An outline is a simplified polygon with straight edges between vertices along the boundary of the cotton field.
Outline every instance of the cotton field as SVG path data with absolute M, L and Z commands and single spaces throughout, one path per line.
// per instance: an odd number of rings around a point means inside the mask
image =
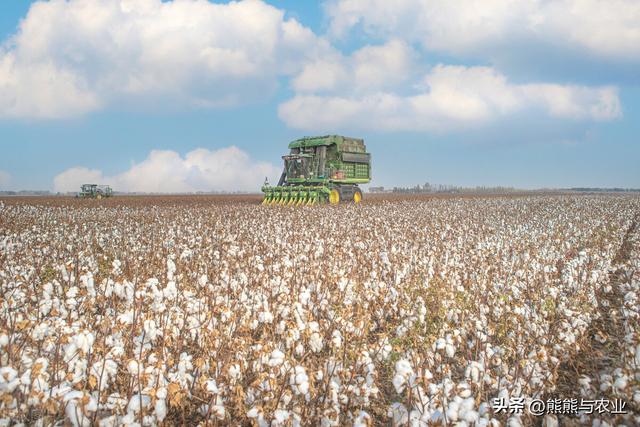
M 408 425 L 507 426 L 546 425 L 640 425 L 640 198 L 622 195 L 539 195 L 518 197 L 378 198 L 356 205 L 301 207 L 263 207 L 248 199 L 124 197 L 100 201 L 64 199 L 5 199 L 0 206 L 0 425 L 146 426 L 159 425 Z M 525 408 L 533 399 L 606 399 L 625 402 L 624 410 L 533 415 Z M 516 402 L 524 400 L 525 411 L 499 411 L 494 402 Z

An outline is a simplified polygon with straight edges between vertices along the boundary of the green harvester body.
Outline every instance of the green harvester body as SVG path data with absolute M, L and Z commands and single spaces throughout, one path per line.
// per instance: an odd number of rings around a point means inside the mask
M 358 185 L 370 182 L 371 178 L 371 155 L 367 152 L 363 139 L 353 138 L 336 135 L 306 137 L 295 140 L 289 144 L 290 153 L 282 157 L 284 161 L 284 168 L 277 186 L 270 186 L 266 180 L 262 190 L 265 196 L 262 204 L 269 204 L 292 205 L 347 201 L 359 203 L 362 197 L 362 193 Z
M 99 199 L 113 196 L 113 192 L 110 186 L 106 185 L 90 184 L 83 184 L 81 187 L 81 192 L 77 193 L 76 197 L 81 198 L 90 198 Z

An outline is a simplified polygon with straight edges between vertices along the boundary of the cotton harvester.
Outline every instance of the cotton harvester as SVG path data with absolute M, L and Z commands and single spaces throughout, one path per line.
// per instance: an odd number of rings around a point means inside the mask
M 81 191 L 75 197 L 84 198 L 91 198 L 100 199 L 104 197 L 111 197 L 113 194 L 111 187 L 107 185 L 87 184 L 83 184 L 81 187 Z
M 369 183 L 371 176 L 371 158 L 362 139 L 333 135 L 314 137 L 305 137 L 294 141 L 289 144 L 290 153 L 282 157 L 284 161 L 284 169 L 276 186 L 271 186 L 266 180 L 262 190 L 265 194 L 263 205 L 294 205 L 324 203 L 336 204 L 343 201 L 358 203 L 362 200 L 362 193 L 357 184 Z

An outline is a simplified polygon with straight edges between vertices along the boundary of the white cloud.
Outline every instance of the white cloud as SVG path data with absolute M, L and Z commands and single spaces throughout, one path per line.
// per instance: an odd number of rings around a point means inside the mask
M 99 170 L 82 167 L 72 167 L 54 177 L 54 191 L 66 192 L 79 190 L 80 186 L 85 183 L 109 184 L 116 191 L 172 193 L 204 191 L 259 191 L 264 178 L 268 177 L 271 181 L 281 172 L 270 163 L 253 161 L 245 152 L 234 146 L 217 150 L 211 150 L 200 148 L 187 153 L 184 157 L 172 150 L 153 150 L 145 160 L 132 166 L 129 170 L 114 176 L 106 176 Z
M 283 11 L 258 0 L 250 0 L 220 4 L 191 0 L 163 2 L 159 0 L 122 0 L 116 1 L 72 0 L 34 3 L 20 25 L 19 30 L 0 50 L 0 117 L 56 118 L 69 117 L 114 105 L 120 108 L 155 108 L 224 107 L 254 100 L 271 92 L 277 86 L 277 77 L 298 72 L 303 61 L 324 55 L 332 50 L 329 44 L 293 19 L 285 19 Z
M 337 91 L 349 90 L 362 91 L 368 91 L 394 87 L 406 81 L 414 72 L 417 66 L 417 55 L 409 45 L 403 41 L 396 39 L 392 39 L 381 45 L 367 45 L 355 51 L 348 57 L 335 53 L 310 62 L 306 63 L 301 71 L 292 81 L 292 87 L 298 92 Z
M 539 110 L 550 116 L 576 120 L 610 120 L 621 116 L 621 109 L 616 87 L 590 87 L 550 84 L 514 84 L 507 81 L 506 77 L 489 67 L 471 67 L 438 65 L 431 70 L 413 95 L 402 95 L 386 91 L 376 91 L 365 93 L 350 92 L 346 95 L 330 94 L 326 95 L 300 94 L 279 106 L 279 115 L 289 126 L 307 130 L 318 130 L 330 128 L 360 128 L 364 129 L 438 131 L 480 124 L 519 112 Z
M 105 178 L 100 170 L 94 169 L 89 169 L 85 167 L 72 167 L 57 175 L 54 179 L 54 191 L 58 192 L 79 191 L 81 184 L 102 184 L 107 182 L 107 178 Z
M 0 190 L 8 190 L 11 180 L 11 176 L 8 172 L 1 170 L 0 171 Z
M 456 0 L 450 1 L 428 0 L 328 0 L 324 6 L 330 20 L 330 31 L 336 36 L 342 36 L 354 27 L 361 25 L 365 32 L 378 36 L 393 36 L 420 43 L 428 50 L 436 50 L 459 54 L 473 54 L 482 49 L 504 50 L 504 46 L 517 45 L 533 42 L 564 46 L 589 52 L 605 57 L 613 57 L 625 60 L 631 58 L 640 59 L 640 3 L 636 0 L 559 0 L 551 1 L 529 0 Z

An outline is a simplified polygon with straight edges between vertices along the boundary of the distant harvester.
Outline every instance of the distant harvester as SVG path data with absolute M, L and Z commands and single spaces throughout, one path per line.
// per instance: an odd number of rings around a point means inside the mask
M 91 198 L 100 199 L 104 197 L 110 197 L 113 195 L 113 191 L 111 187 L 107 185 L 89 184 L 83 184 L 81 187 L 81 191 L 75 197 L 82 198 Z

